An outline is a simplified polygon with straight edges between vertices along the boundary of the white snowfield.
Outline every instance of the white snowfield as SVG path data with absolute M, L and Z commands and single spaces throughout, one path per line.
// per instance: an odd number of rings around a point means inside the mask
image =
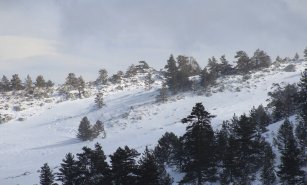
M 267 105 L 268 93 L 271 89 L 273 83 L 295 83 L 299 81 L 301 73 L 305 69 L 306 62 L 296 63 L 296 72 L 285 72 L 281 70 L 285 65 L 275 70 L 255 72 L 250 79 L 242 82 L 242 76 L 232 76 L 219 80 L 219 87 L 213 88 L 210 96 L 206 93 L 202 95 L 198 95 L 191 93 L 186 93 L 171 97 L 168 102 L 161 104 L 155 102 L 155 97 L 162 82 L 157 81 L 149 91 L 144 90 L 144 86 L 129 86 L 121 91 L 115 91 L 111 93 L 105 93 L 105 106 L 99 110 L 95 108 L 94 95 L 88 98 L 58 103 L 51 103 L 30 108 L 22 111 L 25 121 L 18 121 L 16 116 L 13 120 L 0 125 L 0 185 L 30 185 L 39 183 L 39 169 L 46 162 L 56 171 L 66 153 L 71 152 L 75 154 L 81 151 L 83 146 L 93 147 L 96 142 L 101 143 L 106 155 L 110 155 L 119 147 L 128 146 L 136 149 L 142 153 L 146 145 L 152 148 L 156 145 L 158 139 L 166 132 L 173 132 L 180 136 L 184 133 L 186 125 L 182 124 L 180 120 L 190 114 L 193 106 L 198 102 L 202 102 L 208 111 L 217 116 L 212 122 L 214 128 L 218 129 L 223 120 L 231 119 L 234 114 L 247 113 L 254 106 Z M 84 116 L 88 117 L 93 125 L 98 119 L 104 122 L 107 135 L 106 139 L 98 138 L 90 142 L 81 142 L 76 137 L 77 131 L 80 121 Z M 272 133 L 279 128 L 273 124 L 266 136 L 270 141 Z M 176 181 L 180 180 L 180 174 L 172 173 Z M 10 114 L 17 114 L 13 110 Z

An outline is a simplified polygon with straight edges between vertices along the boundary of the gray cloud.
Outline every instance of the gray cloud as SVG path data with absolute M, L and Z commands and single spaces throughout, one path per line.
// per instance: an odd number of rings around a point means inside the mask
M 100 67 L 105 67 L 113 72 L 120 69 L 125 69 L 129 64 L 141 60 L 145 60 L 154 67 L 162 68 L 170 53 L 193 55 L 203 67 L 206 63 L 207 58 L 214 55 L 219 56 L 225 53 L 231 60 L 237 50 L 245 50 L 250 54 L 258 48 L 264 49 L 273 56 L 279 55 L 284 56 L 293 56 L 295 52 L 301 52 L 307 45 L 307 36 L 305 32 L 307 28 L 307 14 L 305 10 L 306 2 L 298 0 L 284 0 L 274 1 L 260 0 L 256 1 L 234 0 L 205 1 L 201 0 L 171 0 L 167 1 L 157 0 L 153 1 L 135 0 L 127 1 L 123 0 L 103 1 L 98 0 L 34 1 L 0 1 L 0 21 L 2 25 L 0 35 L 10 35 L 46 39 L 55 42 L 52 46 L 56 53 L 56 57 L 47 55 L 29 57 L 25 59 L 24 66 L 38 66 L 36 70 L 48 71 L 47 66 L 59 67 L 59 78 L 64 78 L 62 74 L 72 71 L 86 75 L 92 79 Z M 0 55 L 0 66 L 9 65 L 7 61 L 4 63 Z M 34 58 L 39 58 L 41 63 L 31 62 Z M 78 59 L 77 65 L 66 65 L 72 63 Z M 76 67 L 82 65 L 86 68 Z M 88 65 L 94 66 L 89 68 Z

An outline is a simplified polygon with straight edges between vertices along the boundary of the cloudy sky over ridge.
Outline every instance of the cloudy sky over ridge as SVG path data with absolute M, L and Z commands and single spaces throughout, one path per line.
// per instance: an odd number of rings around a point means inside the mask
M 265 49 L 273 58 L 278 54 L 282 56 L 292 56 L 297 52 L 302 55 L 302 51 L 307 45 L 307 1 L 301 0 L 277 0 L 273 1 L 261 0 L 211 0 L 171 0 L 167 1 L 159 0 L 114 0 L 110 1 L 94 0 L 46 0 L 42 1 L 34 0 L 0 0 L 0 75 L 5 74 L 19 73 L 23 76 L 29 73 L 33 75 L 44 74 L 48 78 L 61 82 L 68 72 L 73 72 L 83 75 L 87 79 L 94 79 L 98 70 L 103 67 L 113 72 L 120 69 L 125 70 L 127 66 L 141 60 L 145 60 L 151 65 L 159 69 L 163 67 L 170 54 L 183 54 L 195 57 L 202 66 L 206 65 L 207 57 L 225 55 L 231 61 L 236 51 L 245 49 L 250 55 L 257 48 Z

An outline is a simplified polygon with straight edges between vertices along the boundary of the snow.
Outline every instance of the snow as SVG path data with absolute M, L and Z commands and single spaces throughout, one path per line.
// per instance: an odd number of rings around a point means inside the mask
M 306 62 L 296 64 L 297 72 L 285 72 L 278 69 L 253 73 L 249 79 L 243 81 L 242 76 L 230 76 L 219 80 L 219 85 L 213 88 L 211 92 L 207 92 L 202 95 L 196 95 L 191 92 L 180 94 L 173 97 L 166 103 L 156 103 L 155 98 L 162 81 L 157 80 L 150 91 L 144 90 L 144 83 L 140 80 L 142 76 L 136 77 L 137 83 L 123 80 L 122 84 L 123 90 L 119 90 L 113 85 L 104 88 L 105 102 L 106 106 L 101 109 L 95 108 L 94 101 L 96 89 L 90 89 L 92 95 L 88 98 L 59 102 L 59 98 L 55 96 L 50 103 L 39 106 L 40 102 L 27 107 L 22 111 L 18 112 L 11 110 L 0 110 L 0 114 L 12 114 L 14 119 L 6 123 L 0 125 L 0 185 L 23 184 L 35 184 L 39 182 L 39 169 L 46 161 L 55 171 L 67 152 L 75 154 L 81 151 L 83 146 L 93 147 L 96 142 L 101 143 L 106 154 L 110 156 L 117 148 L 127 145 L 138 150 L 141 154 L 146 146 L 154 147 L 160 137 L 167 131 L 182 135 L 186 126 L 179 121 L 188 115 L 195 103 L 202 102 L 208 111 L 217 116 L 212 122 L 214 128 L 218 129 L 223 120 L 228 120 L 235 114 L 247 113 L 253 106 L 266 105 L 268 98 L 267 94 L 270 90 L 273 83 L 297 83 L 306 64 Z M 93 125 L 98 119 L 104 122 L 107 135 L 106 139 L 98 138 L 93 141 L 81 142 L 75 138 L 80 121 L 84 115 L 88 117 Z M 281 122 L 269 125 L 269 131 L 264 135 L 272 144 L 272 139 Z M 170 171 L 177 181 L 182 177 L 179 173 Z M 26 118 L 23 122 L 17 120 L 21 115 Z M 11 107 L 13 103 L 7 102 Z

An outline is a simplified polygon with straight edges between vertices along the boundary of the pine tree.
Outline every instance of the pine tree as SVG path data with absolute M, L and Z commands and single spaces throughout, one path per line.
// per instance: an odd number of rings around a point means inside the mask
M 101 137 L 105 138 L 106 136 L 106 134 L 104 128 L 104 124 L 99 120 L 98 119 L 94 125 L 93 124 L 92 131 L 92 135 L 93 139 L 96 138 L 101 134 L 104 135 Z
M 85 81 L 84 81 L 82 76 L 79 76 L 77 79 L 77 88 L 79 96 L 79 98 L 82 98 L 82 94 L 84 94 L 85 85 Z
M 262 105 L 259 105 L 257 109 L 256 110 L 254 106 L 250 113 L 250 115 L 249 115 L 253 124 L 255 124 L 259 133 L 262 133 L 268 130 L 265 128 L 270 124 L 271 120 L 269 115 Z
M 79 175 L 77 180 L 77 184 L 80 185 L 100 185 L 102 184 L 107 185 L 111 185 L 111 172 L 108 164 L 106 161 L 106 156 L 105 156 L 101 146 L 97 143 L 95 146 L 95 150 L 93 150 L 87 147 L 82 148 L 83 152 L 78 154 L 77 153 L 78 159 L 78 163 Z
M 40 180 L 40 184 L 43 185 L 53 185 L 54 183 L 54 176 L 51 169 L 50 168 L 46 162 L 41 168 Z
M 108 73 L 106 69 L 100 69 L 99 71 L 99 75 L 95 82 L 96 82 L 96 85 L 106 85 L 107 83 L 108 77 Z
M 10 91 L 11 89 L 11 84 L 7 77 L 4 75 L 3 76 L 1 80 L 1 90 L 2 88 L 4 92 Z
M 215 57 L 214 56 L 208 59 L 208 63 L 207 67 L 210 72 L 213 76 L 215 78 L 219 77 L 220 73 L 221 73 L 221 69 L 220 66 L 217 61 Z
M 293 128 L 290 122 L 286 119 L 283 124 L 279 127 L 277 138 L 278 148 L 281 154 L 281 164 L 278 166 L 279 170 L 277 173 L 280 179 L 280 180 L 283 184 L 296 185 L 303 185 L 305 181 L 304 180 L 304 172 L 305 171 L 301 170 L 301 166 L 302 162 L 300 158 L 300 152 L 297 143 L 293 134 Z
M 299 106 L 298 111 L 299 109 L 299 122 L 296 129 L 296 136 L 297 136 L 299 140 L 299 144 L 301 145 L 302 151 L 304 153 L 306 152 L 307 144 L 307 69 L 305 69 L 305 70 L 302 74 L 302 76 L 298 85 L 299 85 L 299 99 L 298 97 Z
M 38 88 L 43 88 L 47 85 L 46 84 L 45 80 L 42 75 L 38 75 L 40 76 L 37 76 L 35 86 Z
M 163 165 L 165 163 L 171 164 L 175 164 L 175 154 L 180 141 L 179 140 L 177 136 L 174 133 L 170 132 L 171 133 L 167 132 L 158 140 L 158 145 L 155 147 L 154 152 L 156 159 L 159 163 Z
M 112 168 L 112 174 L 113 184 L 116 185 L 124 185 L 137 184 L 137 171 L 138 167 L 135 159 L 140 155 L 137 151 L 126 146 L 123 149 L 119 147 L 113 155 L 110 155 Z
M 176 64 L 176 62 L 173 56 L 174 55 L 171 55 L 167 62 L 167 64 L 164 68 L 166 69 L 165 78 L 166 76 L 166 83 L 171 91 L 175 93 L 178 91 L 178 82 L 177 78 L 178 74 L 178 68 Z
M 201 72 L 201 86 L 205 88 L 206 88 L 210 85 L 215 84 L 216 79 L 214 74 L 213 74 L 210 72 L 208 72 L 207 68 L 204 68 Z
M 235 172 L 238 183 L 245 184 L 249 184 L 253 177 L 252 175 L 258 171 L 261 166 L 262 162 L 262 154 L 264 141 L 261 137 L 257 130 L 256 124 L 251 120 L 252 119 L 244 114 L 237 120 L 233 120 L 233 138 L 235 143 L 240 148 L 236 148 L 234 157 L 237 158 L 235 165 Z
M 78 87 L 78 79 L 74 73 L 69 73 L 66 79 L 65 84 L 68 88 L 68 90 L 76 90 Z
M 297 62 L 297 60 L 298 62 L 300 58 L 298 54 L 299 53 L 295 53 L 295 55 L 293 59 L 293 60 Z
M 197 103 L 193 108 L 191 114 L 186 118 L 181 121 L 184 123 L 189 123 L 186 129 L 186 132 L 183 137 L 183 142 L 184 150 L 186 150 L 187 156 L 187 160 L 184 165 L 183 170 L 186 174 L 181 182 L 184 183 L 194 183 L 200 185 L 207 181 L 212 182 L 216 180 L 216 160 L 214 134 L 210 121 L 214 117 L 210 113 L 206 111 L 202 103 Z
M 156 101 L 158 102 L 162 102 L 163 103 L 167 101 L 168 95 L 168 89 L 166 85 L 167 84 L 163 82 L 161 89 L 160 88 L 159 93 L 156 97 Z
M 261 172 L 261 181 L 263 185 L 272 185 L 276 183 L 276 177 L 275 173 L 274 164 L 275 155 L 273 151 L 272 152 L 272 148 L 269 143 L 266 143 L 265 147 L 264 148 L 264 153 L 265 153 L 264 157 L 263 166 Z
M 307 130 L 305 122 L 301 121 L 300 120 L 296 127 L 295 132 L 301 152 L 301 157 L 303 161 L 303 164 L 306 165 L 307 163 L 307 158 L 306 154 L 307 148 Z
M 95 149 L 93 152 L 92 158 L 91 161 L 93 165 L 91 170 L 93 174 L 93 179 L 91 184 L 94 185 L 100 185 L 102 184 L 107 185 L 111 185 L 111 171 L 109 166 L 107 162 L 106 161 L 106 157 L 102 148 L 100 144 L 96 143 L 95 145 Z
M 222 55 L 220 58 L 221 63 L 220 65 L 220 69 L 221 75 L 229 75 L 233 73 L 233 69 L 231 65 L 230 65 L 228 60 L 226 59 L 225 55 Z
M 298 103 L 296 102 L 300 102 L 298 100 L 299 95 L 298 90 L 296 84 L 289 84 L 282 88 L 277 84 L 275 84 L 276 88 L 273 92 L 269 92 L 268 94 L 271 98 L 270 102 L 268 105 L 268 107 L 273 109 L 272 113 L 273 121 L 279 121 L 284 118 L 290 116 L 294 114 L 297 108 Z
M 257 49 L 254 53 L 253 57 L 251 59 L 251 64 L 253 68 L 257 69 L 262 68 L 269 67 L 271 63 L 271 59 L 269 55 L 267 55 L 267 53 L 259 49 Z
M 80 123 L 78 130 L 77 138 L 78 138 L 83 141 L 90 140 L 93 138 L 93 137 L 91 126 L 89 121 L 87 117 L 83 117 L 83 118 Z
M 22 90 L 23 88 L 21 81 L 18 75 L 19 74 L 14 74 L 13 76 L 12 74 L 11 85 L 13 90 L 17 90 L 18 92 L 18 90 Z
M 64 160 L 63 158 L 63 163 L 61 163 L 61 167 L 59 169 L 59 173 L 57 173 L 58 180 L 62 182 L 63 185 L 77 185 L 77 180 L 80 174 L 79 175 L 78 163 L 74 158 L 73 154 L 69 153 L 67 154 L 66 155 Z
M 95 101 L 96 106 L 100 109 L 105 105 L 104 103 L 103 94 L 104 93 L 100 92 L 96 94 Z
M 33 82 L 30 76 L 31 75 L 27 75 L 25 82 L 25 89 L 27 93 L 32 94 L 33 92 Z
M 153 85 L 154 81 L 152 78 L 152 74 L 149 72 L 145 77 L 145 86 L 146 90 L 150 90 L 152 87 L 152 83 Z
M 151 151 L 146 147 L 145 151 L 139 161 L 138 178 L 138 183 L 141 185 L 171 185 L 173 181 L 171 177 L 166 173 L 164 166 L 162 166 L 158 164 L 152 151 Z
M 46 83 L 46 87 L 49 88 L 53 87 L 54 85 L 54 83 L 50 80 L 49 79 Z
M 235 56 L 236 59 L 237 57 L 237 63 L 236 68 L 241 72 L 245 74 L 249 72 L 251 68 L 251 61 L 247 54 L 245 53 L 247 52 L 242 51 L 238 51 Z
M 304 53 L 305 61 L 307 61 L 307 47 L 304 49 Z
M 223 153 L 222 163 L 221 168 L 220 180 L 221 184 L 226 185 L 233 183 L 235 184 L 237 183 L 237 179 L 240 177 L 241 173 L 240 169 L 237 168 L 239 157 L 238 152 L 240 149 L 240 147 L 237 142 L 233 135 L 230 135 L 227 140 L 227 144 L 225 149 L 225 153 Z
M 123 72 L 121 71 L 119 71 L 111 77 L 110 80 L 113 84 L 120 83 L 123 77 Z

